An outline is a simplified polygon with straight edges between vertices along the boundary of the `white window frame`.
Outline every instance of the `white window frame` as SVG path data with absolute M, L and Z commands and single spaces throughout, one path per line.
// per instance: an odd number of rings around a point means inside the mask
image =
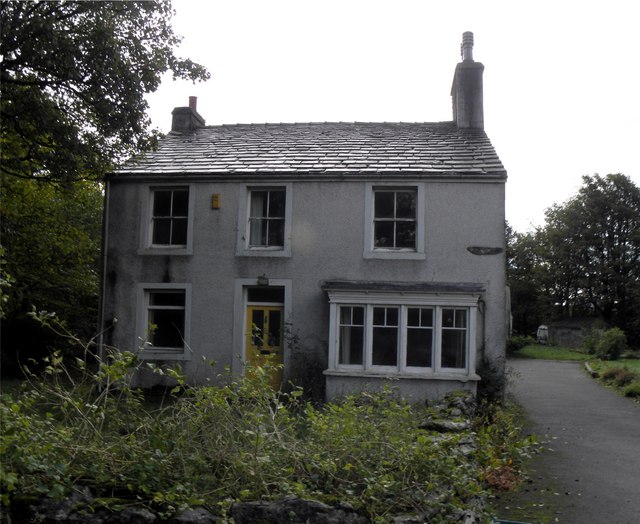
M 143 196 L 141 204 L 140 246 L 137 254 L 148 255 L 193 255 L 194 204 L 195 200 L 195 184 L 173 184 L 150 184 L 143 187 Z M 185 190 L 189 190 L 188 211 L 187 236 L 187 241 L 186 245 L 153 245 L 153 212 L 154 192 L 157 190 Z
M 138 356 L 144 360 L 190 360 L 192 351 L 190 347 L 191 331 L 191 298 L 192 286 L 188 283 L 139 283 L 137 288 L 136 340 L 133 346 L 139 349 Z M 183 335 L 184 343 L 182 350 L 170 348 L 156 348 L 148 344 L 149 310 L 149 299 L 150 293 L 155 291 L 183 291 L 185 296 L 184 319 L 184 331 Z
M 351 375 L 374 375 L 420 377 L 425 378 L 476 379 L 475 370 L 478 301 L 481 295 L 475 293 L 463 294 L 432 293 L 426 294 L 419 293 L 402 295 L 394 293 L 334 290 L 328 292 L 330 305 L 330 323 L 328 372 L 345 373 Z M 431 367 L 406 366 L 406 346 L 408 309 L 413 307 L 430 308 L 434 311 L 433 343 Z M 398 361 L 396 366 L 373 366 L 372 359 L 373 307 L 399 307 Z M 363 365 L 339 364 L 340 324 L 340 306 L 356 307 L 361 306 L 365 307 L 364 350 Z M 465 368 L 447 368 L 442 365 L 441 351 L 442 333 L 442 309 L 463 309 L 467 311 L 466 343 Z
M 272 184 L 247 184 L 241 192 L 240 198 L 238 220 L 236 251 L 236 256 L 272 257 L 291 257 L 292 208 L 293 192 L 291 183 L 279 184 Z M 284 235 L 283 246 L 250 246 L 250 224 L 251 194 L 253 190 L 258 191 L 285 190 L 285 208 Z
M 424 183 L 405 183 L 399 184 L 366 182 L 365 187 L 365 201 L 364 250 L 363 254 L 364 258 L 422 260 L 426 258 L 425 251 L 425 188 Z M 374 248 L 374 202 L 376 190 L 401 191 L 416 191 L 416 218 L 415 249 L 403 248 Z

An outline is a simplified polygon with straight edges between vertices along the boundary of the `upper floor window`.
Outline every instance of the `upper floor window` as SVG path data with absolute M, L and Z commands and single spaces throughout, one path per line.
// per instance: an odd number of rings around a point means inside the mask
M 417 184 L 413 186 L 390 186 L 368 183 L 366 187 L 365 208 L 365 241 L 364 258 L 410 259 L 424 259 L 425 228 L 424 189 L 424 184 Z
M 192 253 L 192 239 L 194 199 L 194 191 L 192 185 L 182 186 L 154 186 L 148 187 L 148 196 L 142 200 L 142 215 L 140 249 L 138 253 L 156 255 L 162 254 L 179 255 L 187 255 Z
M 248 186 L 242 193 L 239 208 L 238 223 L 239 223 L 237 240 L 236 255 L 243 256 L 290 257 L 291 253 L 292 189 L 292 183 L 275 186 L 267 185 Z
M 286 193 L 284 188 L 276 189 L 251 189 L 250 194 L 249 233 L 249 247 L 257 247 L 280 248 L 284 247 L 285 227 Z
M 416 250 L 416 210 L 417 190 L 400 190 L 374 189 L 374 226 L 373 239 L 374 249 Z
M 189 192 L 188 188 L 165 189 L 153 189 L 152 224 L 152 245 L 169 246 L 186 246 L 187 241 L 189 199 Z

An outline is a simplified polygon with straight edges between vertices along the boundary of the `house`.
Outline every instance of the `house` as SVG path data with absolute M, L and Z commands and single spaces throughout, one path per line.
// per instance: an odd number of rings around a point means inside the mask
M 473 34 L 465 33 L 452 87 L 453 121 L 425 123 L 303 123 L 206 126 L 192 97 L 188 107 L 174 108 L 171 132 L 161 141 L 156 151 L 111 173 L 106 182 L 105 249 L 101 317 L 106 345 L 137 352 L 141 359 L 161 364 L 179 363 L 192 384 L 215 382 L 225 366 L 239 376 L 247 363 L 262 363 L 266 355 L 284 366 L 271 377 L 275 387 L 292 379 L 305 386 L 312 380 L 323 381 L 328 399 L 367 388 L 377 389 L 390 380 L 405 396 L 430 399 L 459 388 L 474 391 L 480 378 L 475 369 L 482 356 L 502 366 L 507 326 L 504 238 L 505 170 L 483 128 L 483 65 L 472 58 Z M 150 386 L 162 379 L 142 369 L 136 378 L 138 385 Z

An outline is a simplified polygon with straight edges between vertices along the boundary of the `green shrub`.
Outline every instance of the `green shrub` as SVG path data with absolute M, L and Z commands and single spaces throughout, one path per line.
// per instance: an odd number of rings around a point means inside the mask
M 508 338 L 506 345 L 506 353 L 509 355 L 529 345 L 535 344 L 536 342 L 534 338 L 529 336 L 516 335 Z
M 115 510 L 134 502 L 169 515 L 185 505 L 204 505 L 225 512 L 233 501 L 269 500 L 291 495 L 332 503 L 345 502 L 375 522 L 385 522 L 390 515 L 423 513 L 434 523 L 449 522 L 452 514 L 475 507 L 479 518 L 488 520 L 488 509 L 477 509 L 477 500 L 488 486 L 506 487 L 517 477 L 518 467 L 531 442 L 522 439 L 513 419 L 494 402 L 489 403 L 491 416 L 480 417 L 467 432 L 439 435 L 419 428 L 420 423 L 435 416 L 431 408 L 402 401 L 391 387 L 377 394 L 364 393 L 319 406 L 303 402 L 303 390 L 295 387 L 288 393 L 275 392 L 268 386 L 269 368 L 246 368 L 245 376 L 218 387 L 187 387 L 177 369 L 153 368 L 153 372 L 171 376 L 176 382 L 169 405 L 148 404 L 142 392 L 129 386 L 130 374 L 143 364 L 131 353 L 115 351 L 96 362 L 97 372 L 89 372 L 86 360 L 65 361 L 55 352 L 41 377 L 30 374 L 28 386 L 16 396 L 2 395 L 0 405 L 3 426 L 0 447 L 2 505 L 9 505 L 14 497 L 48 496 L 59 499 L 84 486 L 90 487 L 97 500 Z M 477 437 L 478 446 L 467 445 Z
M 640 398 L 640 381 L 635 381 L 630 384 L 624 388 L 623 393 L 626 397 Z
M 605 331 L 596 346 L 596 356 L 601 359 L 606 360 L 617 360 L 628 347 L 625 333 L 618 328 L 612 328 Z
M 595 355 L 597 347 L 602 337 L 603 330 L 601 329 L 591 328 L 591 329 L 583 331 L 582 348 L 585 353 L 592 355 Z

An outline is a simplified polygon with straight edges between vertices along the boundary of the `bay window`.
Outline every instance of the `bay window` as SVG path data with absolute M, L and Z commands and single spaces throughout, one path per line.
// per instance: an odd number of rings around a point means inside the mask
M 336 290 L 328 290 L 330 299 L 330 321 L 329 370 L 338 372 L 399 374 L 427 376 L 433 375 L 454 376 L 475 374 L 476 322 L 479 294 L 448 295 L 435 293 L 418 293 L 410 295 L 399 293 L 377 293 L 373 291 L 344 292 Z

